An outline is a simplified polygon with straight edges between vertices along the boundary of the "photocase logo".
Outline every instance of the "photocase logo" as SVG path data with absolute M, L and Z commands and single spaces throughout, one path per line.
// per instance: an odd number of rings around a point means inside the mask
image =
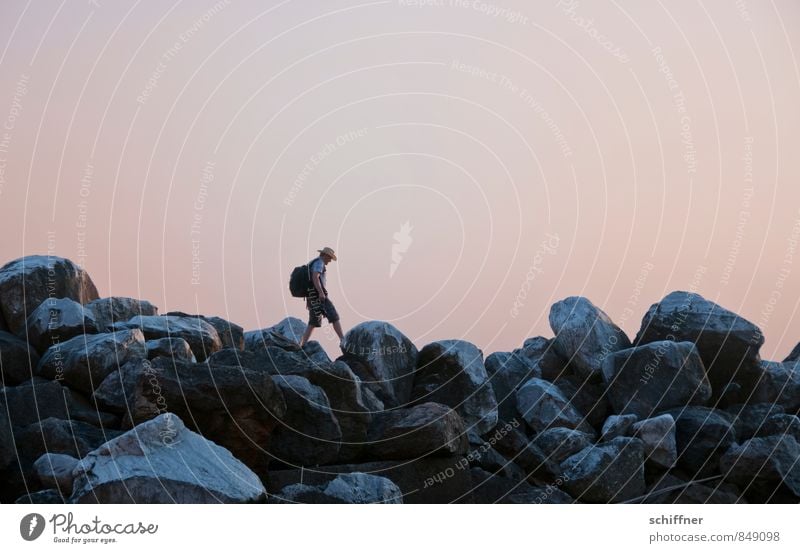
M 20 533 L 22 538 L 27 541 L 33 541 L 40 537 L 45 528 L 45 518 L 40 514 L 34 512 L 23 517 L 20 524 Z
M 394 233 L 393 236 L 395 242 L 392 246 L 391 258 L 392 262 L 390 268 L 390 278 L 392 278 L 399 265 L 403 258 L 402 254 L 407 252 L 413 240 L 410 233 L 413 228 L 408 220 L 402 224 L 399 231 Z

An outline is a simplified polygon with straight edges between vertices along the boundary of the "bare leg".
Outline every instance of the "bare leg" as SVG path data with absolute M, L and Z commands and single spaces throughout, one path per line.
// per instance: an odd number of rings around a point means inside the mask
M 344 341 L 344 336 L 342 331 L 342 327 L 340 321 L 337 321 L 333 323 L 333 325 L 334 329 L 340 339 L 340 343 Z
M 307 327 L 302 337 L 300 342 L 300 346 L 303 347 L 306 343 L 310 337 L 315 327 L 311 326 L 312 325 L 307 325 Z

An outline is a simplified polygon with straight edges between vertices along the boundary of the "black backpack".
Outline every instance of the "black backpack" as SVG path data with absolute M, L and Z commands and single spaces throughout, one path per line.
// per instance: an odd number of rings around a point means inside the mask
M 293 297 L 303 298 L 307 297 L 312 286 L 310 275 L 310 261 L 308 264 L 300 266 L 294 268 L 290 276 L 289 285 L 290 292 Z

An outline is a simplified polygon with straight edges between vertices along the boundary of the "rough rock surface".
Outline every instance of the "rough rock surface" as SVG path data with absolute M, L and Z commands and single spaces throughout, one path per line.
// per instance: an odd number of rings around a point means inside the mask
M 301 484 L 294 484 L 286 487 L 278 494 L 272 498 L 270 502 L 281 503 L 329 504 L 367 504 L 384 503 L 399 504 L 403 503 L 401 490 L 388 478 L 357 472 L 338 475 L 328 483 L 316 486 Z
M 39 361 L 39 354 L 23 340 L 7 332 L 0 331 L 0 382 L 8 386 L 15 385 L 30 379 L 33 375 L 36 367 Z
M 517 402 L 519 414 L 533 431 L 540 432 L 552 427 L 562 427 L 580 430 L 587 434 L 594 434 L 593 430 L 586 421 L 583 415 L 574 408 L 568 399 L 557 386 L 542 379 L 533 378 L 520 388 L 517 394 Z
M 114 323 L 113 328 L 120 330 L 127 329 L 140 329 L 146 340 L 150 340 L 175 336 L 182 338 L 188 342 L 194 354 L 198 361 L 203 361 L 210 355 L 222 348 L 222 342 L 216 329 L 203 319 L 191 316 L 187 317 L 173 316 L 136 316 L 125 322 Z
M 591 446 L 567 458 L 561 465 L 565 478 L 564 489 L 578 501 L 586 501 L 596 503 L 606 503 L 626 501 L 641 495 L 646 491 L 643 466 L 644 456 L 644 447 L 640 439 L 619 437 L 607 442 Z
M 113 323 L 120 322 L 126 322 L 136 316 L 153 316 L 158 314 L 158 308 L 148 301 L 125 297 L 107 297 L 97 299 L 86 304 L 86 308 L 90 310 L 94 315 L 96 321 L 101 332 L 111 332 Z
M 23 328 L 18 333 L 18 337 L 26 339 L 40 354 L 54 345 L 79 335 L 86 334 L 93 334 L 98 332 L 98 325 L 91 310 L 87 309 L 79 303 L 67 298 L 54 299 L 50 298 L 41 303 L 28 317 Z
M 504 420 L 510 420 L 517 416 L 516 393 L 521 385 L 531 378 L 542 378 L 541 370 L 538 364 L 538 360 L 516 352 L 495 352 L 486 357 L 485 367 L 498 404 L 499 417 Z
M 644 445 L 645 460 L 660 468 L 668 469 L 673 467 L 677 461 L 677 452 L 675 422 L 672 416 L 667 413 L 656 417 L 643 420 L 636 423 L 632 426 L 632 436 L 641 439 Z

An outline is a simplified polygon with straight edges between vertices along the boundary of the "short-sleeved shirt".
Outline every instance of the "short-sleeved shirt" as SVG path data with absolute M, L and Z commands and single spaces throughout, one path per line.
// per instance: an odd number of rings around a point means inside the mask
M 321 273 L 320 276 L 320 281 L 323 289 L 327 290 L 326 283 L 326 268 L 324 262 L 321 257 L 318 257 L 310 263 L 310 269 L 311 273 L 317 272 Z

